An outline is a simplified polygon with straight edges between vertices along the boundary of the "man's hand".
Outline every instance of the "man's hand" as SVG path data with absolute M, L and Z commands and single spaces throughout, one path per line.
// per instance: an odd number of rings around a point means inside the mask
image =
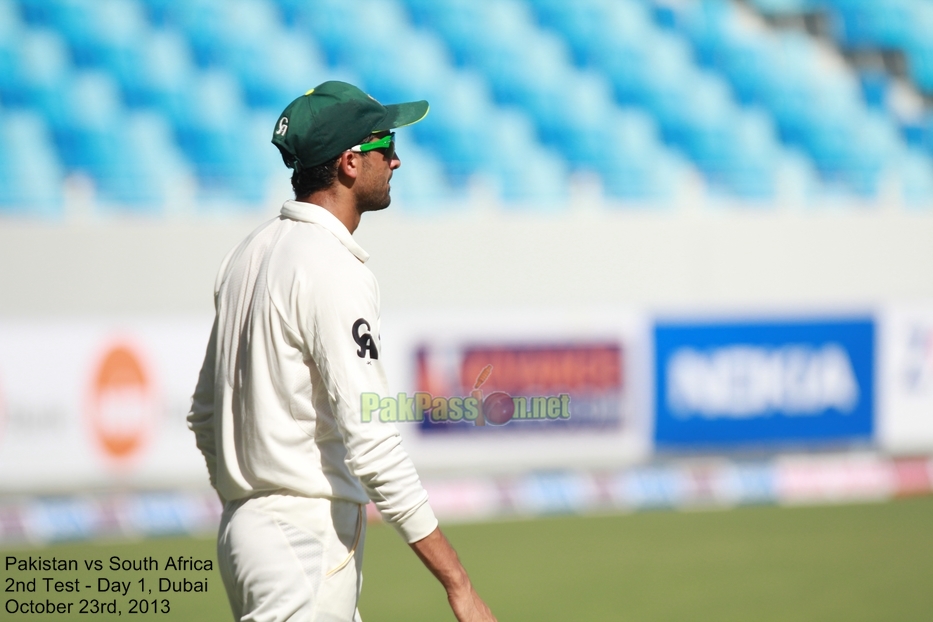
M 459 622 L 495 622 L 496 619 L 489 608 L 476 592 L 470 583 L 467 588 L 454 591 L 455 592 L 448 591 L 448 600 L 452 610 Z
M 496 618 L 474 589 L 455 551 L 438 527 L 425 538 L 409 544 L 425 565 L 441 583 L 447 592 L 448 600 L 452 610 L 459 622 L 496 622 Z

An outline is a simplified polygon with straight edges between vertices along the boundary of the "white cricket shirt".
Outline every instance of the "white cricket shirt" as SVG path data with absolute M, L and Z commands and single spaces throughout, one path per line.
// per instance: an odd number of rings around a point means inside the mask
M 212 484 L 226 501 L 271 491 L 375 503 L 386 522 L 394 526 L 409 543 L 429 535 L 438 524 L 423 486 L 393 424 L 361 421 L 361 392 L 389 395 L 381 358 L 379 332 L 379 291 L 374 275 L 363 264 L 369 257 L 335 215 L 315 204 L 287 201 L 280 216 L 260 226 L 224 259 L 215 286 L 215 323 L 187 421 L 206 460 Z

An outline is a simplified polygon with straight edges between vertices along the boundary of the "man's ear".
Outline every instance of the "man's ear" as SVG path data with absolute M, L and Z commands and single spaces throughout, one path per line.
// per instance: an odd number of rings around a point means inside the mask
M 340 156 L 338 164 L 338 173 L 352 179 L 356 179 L 359 175 L 362 164 L 362 159 L 361 154 L 350 151 L 345 151 Z

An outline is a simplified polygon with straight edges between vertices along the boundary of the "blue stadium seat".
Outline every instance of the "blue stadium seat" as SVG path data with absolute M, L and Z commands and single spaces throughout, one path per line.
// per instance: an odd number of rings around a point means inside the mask
M 543 209 L 565 203 L 569 193 L 569 170 L 565 161 L 556 152 L 539 143 L 533 123 L 526 115 L 517 110 L 497 109 L 487 122 L 484 139 L 487 151 L 480 171 L 492 179 L 499 195 L 505 201 L 532 204 Z
M 350 64 L 368 88 L 367 92 L 380 101 L 393 102 L 426 99 L 433 106 L 446 95 L 447 84 L 451 80 L 454 69 L 445 45 L 435 34 L 427 31 L 405 29 L 390 41 L 363 39 L 350 53 Z
M 67 40 L 75 66 L 80 68 L 100 66 L 108 55 L 114 54 L 133 46 L 134 42 L 149 28 L 143 8 L 133 0 L 56 0 L 54 9 L 51 13 L 50 25 Z
M 9 36 L 22 30 L 25 26 L 21 18 L 19 8 L 14 0 L 0 0 L 0 36 L 5 37 Z
M 548 86 L 537 91 L 537 100 L 527 102 L 525 108 L 532 116 L 542 142 L 558 150 L 574 168 L 591 170 L 606 157 L 606 142 L 612 142 L 615 129 L 609 121 L 617 109 L 612 94 L 612 88 L 602 73 L 588 71 L 584 72 L 569 72 L 542 86 Z
M 593 49 L 599 46 L 606 30 L 606 18 L 611 3 L 607 0 L 578 0 L 570 3 L 565 0 L 529 0 L 539 24 L 543 27 L 560 33 L 567 40 L 576 65 L 585 66 L 591 62 Z M 635 30 L 639 29 L 639 20 L 642 28 L 650 28 L 649 16 L 642 5 L 632 2 L 618 3 L 626 4 L 628 9 L 635 13 L 624 22 Z M 625 38 L 626 31 L 618 31 L 618 38 Z
M 389 37 L 400 34 L 394 29 L 401 28 L 403 32 L 409 30 L 412 24 L 410 14 L 403 0 L 360 0 L 358 7 L 361 32 L 356 33 L 362 38 L 362 34 L 371 35 L 381 34 Z
M 553 92 L 555 87 L 573 68 L 568 50 L 561 39 L 550 33 L 529 29 L 504 33 L 500 36 L 488 38 L 478 43 L 471 55 L 470 64 L 479 69 L 486 75 L 495 98 L 500 104 L 526 106 L 530 100 L 538 100 L 538 106 L 544 105 L 540 102 L 542 91 Z
M 917 2 L 914 7 L 912 15 L 912 25 L 909 37 L 905 46 L 909 75 L 918 88 L 927 95 L 933 95 L 933 38 L 931 34 L 933 30 L 933 3 L 927 2 Z
M 775 88 L 775 84 L 783 78 L 777 43 L 762 35 L 738 34 L 721 44 L 717 52 L 716 69 L 726 77 L 732 87 L 736 100 L 742 104 L 757 104 L 764 103 L 767 93 Z
M 812 159 L 800 149 L 784 147 L 778 161 L 778 165 L 775 174 L 778 199 L 786 203 L 801 204 L 811 204 L 822 198 L 824 188 L 819 173 L 816 169 Z
M 159 29 L 172 28 L 177 28 L 178 24 L 175 15 L 174 10 L 178 8 L 181 3 L 176 0 L 138 0 L 145 11 L 147 19 L 151 26 Z
M 488 119 L 492 117 L 496 109 L 487 85 L 480 75 L 470 72 L 457 72 L 452 75 L 446 89 L 432 94 L 430 119 L 411 127 L 419 144 L 432 151 L 442 160 L 447 174 L 455 186 L 461 187 L 469 177 L 479 170 L 489 155 L 491 147 L 488 142 L 489 125 Z
M 95 167 L 93 174 L 100 203 L 111 208 L 116 208 L 125 213 L 159 214 L 168 208 L 168 204 L 179 189 L 186 186 L 193 173 L 172 138 L 171 129 L 162 116 L 146 112 L 131 112 L 124 117 L 118 130 L 108 135 L 108 152 Z
M 229 132 L 214 129 L 208 141 L 212 149 L 234 149 L 236 154 L 224 154 L 196 167 L 199 180 L 199 198 L 202 209 L 213 210 L 228 213 L 232 209 L 267 210 L 274 195 L 277 201 L 284 191 L 290 192 L 289 181 L 292 172 L 282 163 L 282 158 L 272 141 L 272 133 L 275 127 L 276 117 L 261 111 L 255 112 L 247 111 L 244 116 L 234 120 L 235 129 Z
M 482 2 L 476 3 L 479 9 L 478 17 L 482 20 L 479 24 L 473 26 L 481 29 L 481 35 L 473 44 L 477 47 L 482 47 L 483 40 L 489 38 L 500 41 L 511 36 L 540 31 L 536 26 L 534 16 L 526 2 L 522 0 L 498 0 L 494 2 Z
M 859 70 L 858 76 L 862 97 L 868 107 L 882 110 L 886 109 L 891 78 L 890 74 L 884 70 L 876 69 Z
M 589 131 L 577 133 L 577 140 L 586 139 L 587 162 L 585 168 L 599 172 L 605 176 L 611 171 L 626 168 L 640 168 L 643 162 L 649 162 L 654 159 L 654 155 L 666 149 L 661 142 L 660 133 L 655 120 L 643 111 L 632 108 L 617 108 L 601 118 L 593 119 Z M 581 145 L 575 145 L 575 149 L 581 149 Z M 632 196 L 640 196 L 640 192 Z
M 185 113 L 182 100 L 197 78 L 196 66 L 186 41 L 177 30 L 150 30 L 144 34 L 134 47 L 123 54 L 112 56 L 105 66 L 120 84 L 124 103 L 131 108 L 147 108 L 160 111 L 172 122 Z
M 124 121 L 124 113 L 117 85 L 109 74 L 97 71 L 76 72 L 67 82 L 60 85 L 59 97 L 43 110 L 52 130 L 61 160 L 66 167 L 92 173 L 103 160 L 111 156 L 110 145 Z
M 242 86 L 246 105 L 251 108 L 269 108 L 276 114 L 286 107 L 293 99 L 328 78 L 329 71 L 320 52 L 309 38 L 290 31 L 280 31 L 274 37 L 238 40 L 226 47 L 222 60 L 224 66 L 230 69 Z
M 11 88 L 15 89 L 18 83 L 22 78 L 19 67 L 23 35 L 26 27 L 20 22 L 18 12 L 9 0 L 0 0 L 0 103 L 3 102 L 4 94 Z
M 53 11 L 54 12 L 58 7 L 60 0 L 16 0 L 24 21 L 32 27 L 47 27 L 51 25 Z
M 729 119 L 737 112 L 727 84 L 718 74 L 696 70 L 675 81 L 666 81 L 653 84 L 648 95 L 648 108 L 658 120 L 665 142 L 681 149 L 703 168 L 717 158 L 715 150 L 722 148 L 723 133 L 727 130 Z M 688 100 L 691 105 L 684 105 Z
M 608 197 L 629 202 L 666 202 L 671 198 L 682 180 L 681 176 L 689 166 L 681 157 L 664 146 L 660 139 L 660 133 L 654 118 L 639 109 L 614 109 L 601 121 L 605 126 L 601 135 L 591 134 L 591 149 L 602 154 L 601 158 L 594 161 L 591 166 L 601 177 L 604 192 Z
M 656 64 L 645 66 L 644 82 L 638 84 L 631 100 L 623 100 L 623 105 L 636 105 L 645 109 L 658 121 L 665 143 L 676 145 L 682 143 L 685 130 L 687 126 L 690 108 L 682 104 L 694 97 L 693 89 L 698 85 L 702 86 L 714 80 L 711 76 L 705 76 L 693 66 L 674 67 L 666 68 Z
M 620 201 L 624 204 L 662 206 L 671 204 L 691 174 L 692 169 L 689 163 L 676 153 L 669 151 L 658 151 L 644 154 L 640 160 L 613 160 L 604 167 L 602 174 L 603 194 L 610 199 Z
M 729 195 L 751 200 L 773 200 L 778 194 L 779 173 L 786 155 L 778 140 L 776 129 L 770 116 L 759 110 L 737 110 L 726 130 L 725 135 L 726 147 L 723 151 L 723 159 L 709 175 L 714 189 L 723 189 Z
M 524 162 L 513 161 L 510 166 L 499 170 L 496 179 L 499 196 L 509 205 L 526 206 L 541 210 L 552 210 L 566 207 L 569 196 L 569 171 L 566 161 L 553 151 L 541 149 L 526 154 Z
M 633 0 L 587 0 L 583 2 L 559 3 L 552 0 L 533 0 L 539 20 L 548 27 L 560 32 L 567 40 L 576 63 L 580 66 L 603 65 L 607 59 L 620 55 L 626 58 L 644 53 L 647 41 L 657 34 L 658 29 L 651 19 L 651 14 L 647 4 Z
M 261 46 L 263 42 L 271 41 L 279 34 L 281 27 L 278 10 L 270 0 L 185 0 L 176 10 L 175 18 L 187 37 L 198 66 L 204 68 L 223 66 L 225 54 L 230 46 L 243 45 Z
M 712 67 L 716 65 L 719 48 L 731 40 L 740 28 L 737 11 L 732 3 L 728 0 L 700 0 L 687 4 L 679 28 L 691 43 L 695 52 L 698 63 L 705 67 Z
M 900 135 L 899 129 L 891 118 L 881 110 L 866 111 L 858 123 L 851 139 L 854 144 L 855 161 L 846 183 L 858 194 L 872 198 L 877 196 L 880 189 L 879 185 L 883 174 L 887 172 L 894 173 L 898 163 L 907 159 L 907 150 Z
M 362 38 L 363 33 L 356 28 L 359 11 L 356 3 L 348 3 L 337 0 L 322 0 L 318 2 L 308 3 L 297 17 L 296 30 L 306 36 L 312 37 L 324 53 L 328 63 L 332 65 L 342 62 L 345 51 L 353 45 L 358 37 Z M 375 36 L 381 35 L 377 30 Z
M 914 0 L 825 0 L 831 11 L 833 36 L 842 48 L 853 50 L 868 49 L 902 49 L 910 37 Z
M 685 81 L 696 71 L 687 41 L 673 34 L 654 30 L 636 40 L 620 39 L 614 46 L 605 48 L 600 52 L 595 61 L 595 66 L 606 73 L 613 85 L 616 101 L 622 105 L 650 105 L 649 100 L 660 90 L 668 90 Z
M 759 85 L 754 101 L 763 105 L 775 118 L 782 141 L 791 146 L 801 146 L 810 120 L 814 113 L 814 100 L 826 101 L 826 94 L 820 95 L 823 83 L 828 80 L 838 81 L 844 78 L 835 73 L 827 74 L 818 70 L 820 65 L 814 42 L 807 37 L 797 33 L 787 33 L 778 38 L 771 56 L 773 60 L 772 70 Z M 849 93 L 842 92 L 833 98 L 837 105 L 855 104 L 858 100 L 857 87 Z
M 897 128 L 890 119 L 880 112 L 869 112 L 864 109 L 842 107 L 821 109 L 817 107 L 815 116 L 811 119 L 802 145 L 814 161 L 823 178 L 833 184 L 845 187 L 858 195 L 871 198 L 877 195 L 881 176 L 887 164 L 900 156 L 904 147 Z
M 432 20 L 438 9 L 444 6 L 445 0 L 401 0 L 413 25 L 420 27 L 431 28 Z M 283 0 L 287 2 L 299 2 L 302 0 Z
M 63 170 L 57 157 L 51 136 L 42 117 L 32 111 L 18 111 L 0 110 L 0 216 L 18 216 L 52 218 L 59 217 L 63 210 Z
M 933 208 L 933 158 L 919 150 L 910 149 L 894 164 L 900 179 L 902 200 L 910 207 L 920 207 Z
M 586 64 L 606 72 L 614 86 L 617 101 L 624 105 L 638 103 L 651 70 L 647 66 L 658 58 L 668 59 L 671 47 L 678 46 L 686 53 L 683 59 L 684 63 L 691 63 L 689 51 L 683 41 L 675 41 L 674 36 L 657 29 L 651 21 L 646 9 L 640 5 L 627 1 L 605 15 L 600 29 L 592 39 L 580 41 L 577 48 L 583 47 Z
M 919 121 L 919 123 L 921 130 L 921 138 L 919 142 L 919 146 L 933 156 L 933 113 L 929 112 Z
M 0 75 L 0 100 L 4 105 L 14 108 L 31 108 L 50 115 L 50 108 L 55 108 L 60 98 L 61 85 L 66 82 L 71 71 L 70 55 L 63 39 L 53 31 L 42 29 L 26 29 L 20 35 L 0 43 L 1 55 L 7 67 Z
M 215 70 L 203 73 L 187 96 L 185 104 L 186 115 L 175 120 L 175 134 L 181 149 L 194 168 L 204 197 L 226 197 L 253 204 L 261 203 L 265 197 L 267 172 L 257 165 L 257 155 L 244 140 L 244 128 L 252 121 L 243 100 L 239 84 L 230 74 Z M 275 120 L 274 116 L 266 116 L 265 141 L 270 140 Z M 276 151 L 266 148 L 270 159 Z
M 476 41 L 485 36 L 483 3 L 472 0 L 407 0 L 407 6 L 414 23 L 421 27 L 430 29 L 438 33 L 448 46 L 454 63 L 459 66 L 466 65 Z
M 308 7 L 310 3 L 305 0 L 274 0 L 281 18 L 282 24 L 288 28 L 293 28 L 300 22 L 305 11 Z
M 813 12 L 820 9 L 823 0 L 751 0 L 751 5 L 759 12 L 765 15 L 772 16 L 788 16 L 801 15 Z
M 662 206 L 671 204 L 677 196 L 678 189 L 684 185 L 689 175 L 690 165 L 680 157 L 670 152 L 659 152 L 647 156 L 640 162 L 626 162 L 623 167 L 621 162 L 613 162 L 611 166 L 607 166 L 602 176 L 603 194 L 612 201 L 620 201 L 624 204 Z
M 295 29 L 304 36 L 312 37 L 324 53 L 329 64 L 334 65 L 351 63 L 350 55 L 354 53 L 358 45 L 371 45 L 375 42 L 397 42 L 408 28 L 408 17 L 403 6 L 393 0 L 363 0 L 349 4 L 340 0 L 319 0 L 307 5 L 297 19 Z

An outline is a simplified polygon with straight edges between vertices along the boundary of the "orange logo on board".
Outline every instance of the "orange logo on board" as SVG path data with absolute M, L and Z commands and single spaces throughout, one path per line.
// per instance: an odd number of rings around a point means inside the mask
M 136 453 L 145 442 L 154 413 L 152 390 L 152 382 L 137 353 L 124 344 L 118 344 L 107 350 L 96 371 L 92 381 L 91 400 L 89 412 L 91 425 L 96 439 L 108 455 L 117 459 L 124 459 Z

